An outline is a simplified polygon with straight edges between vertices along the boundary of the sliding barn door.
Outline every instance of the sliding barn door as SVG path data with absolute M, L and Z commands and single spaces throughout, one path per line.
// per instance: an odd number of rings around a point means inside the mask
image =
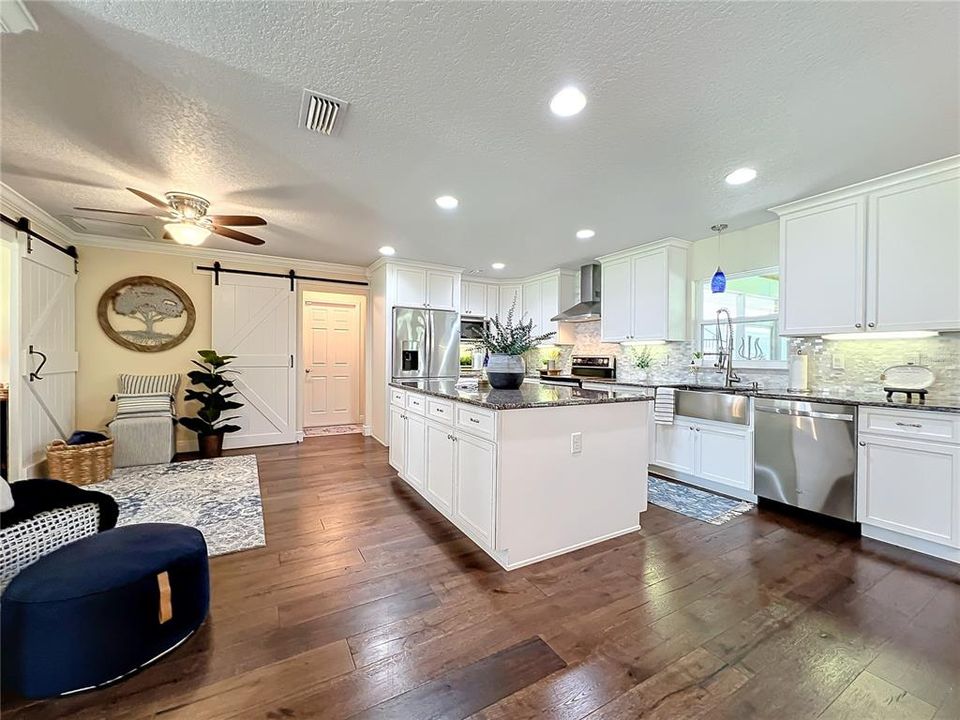
M 12 480 L 43 476 L 46 445 L 55 439 L 66 439 L 75 429 L 75 387 L 78 364 L 75 325 L 75 268 L 73 258 L 19 232 L 15 248 L 19 256 L 17 268 L 13 268 L 12 287 L 19 301 L 16 358 L 14 362 L 11 393 L 10 442 L 10 471 Z
M 239 448 L 296 442 L 295 382 L 294 358 L 296 339 L 296 292 L 291 292 L 289 279 L 238 275 L 221 273 L 212 293 L 212 331 L 213 349 L 222 355 L 237 355 L 230 367 L 239 371 L 233 376 L 239 396 L 234 399 L 245 404 L 242 409 L 228 413 L 240 416 L 235 422 L 243 429 L 225 437 L 224 447 Z

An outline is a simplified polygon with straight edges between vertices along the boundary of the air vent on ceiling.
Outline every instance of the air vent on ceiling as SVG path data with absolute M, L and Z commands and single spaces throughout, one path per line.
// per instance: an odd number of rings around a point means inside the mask
M 339 130 L 348 103 L 330 96 L 321 94 L 306 88 L 303 93 L 300 115 L 300 125 L 306 129 L 327 136 L 335 135 Z

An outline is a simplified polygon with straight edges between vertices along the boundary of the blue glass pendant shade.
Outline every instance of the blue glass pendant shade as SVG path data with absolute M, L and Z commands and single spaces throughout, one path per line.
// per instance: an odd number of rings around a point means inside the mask
M 717 270 L 713 276 L 711 282 L 711 289 L 714 294 L 723 293 L 726 287 L 726 278 L 721 268 L 718 266 Z

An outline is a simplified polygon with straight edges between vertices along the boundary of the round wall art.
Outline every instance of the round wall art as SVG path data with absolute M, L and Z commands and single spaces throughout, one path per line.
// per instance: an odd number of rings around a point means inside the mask
M 177 285 L 162 278 L 150 276 L 133 276 L 115 283 L 106 290 L 100 299 L 97 313 L 100 326 L 113 341 L 126 348 L 142 352 L 158 352 L 172 348 L 183 342 L 191 333 L 195 325 L 196 313 L 194 306 L 188 295 Z

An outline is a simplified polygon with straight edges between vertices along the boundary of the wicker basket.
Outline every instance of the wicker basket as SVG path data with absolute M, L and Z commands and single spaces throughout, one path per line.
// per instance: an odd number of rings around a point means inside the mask
M 49 477 L 66 481 L 76 485 L 85 485 L 106 480 L 110 477 L 113 469 L 113 439 L 109 438 L 103 441 L 76 445 L 69 445 L 61 440 L 55 440 L 48 445 L 47 450 L 48 473 Z

